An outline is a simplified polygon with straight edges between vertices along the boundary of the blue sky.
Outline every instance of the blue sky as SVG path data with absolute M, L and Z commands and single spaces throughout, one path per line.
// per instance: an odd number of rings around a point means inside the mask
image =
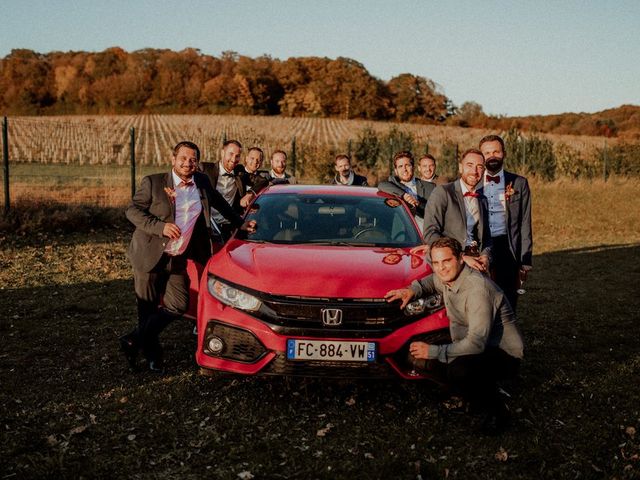
M 294 56 L 350 57 L 360 62 L 376 77 L 386 80 L 401 73 L 408 72 L 433 79 L 458 106 L 469 100 L 479 102 L 487 113 L 509 115 L 547 114 L 569 112 L 593 112 L 627 103 L 640 105 L 640 1 L 467 1 L 372 1 L 353 0 L 211 1 L 167 0 L 57 1 L 0 0 L 2 23 L 0 30 L 0 56 L 5 56 L 14 48 L 28 48 L 39 52 L 79 50 L 98 51 L 117 45 L 129 51 L 145 48 L 167 48 L 175 50 L 192 47 L 215 56 L 228 49 L 253 57 L 263 54 L 282 59 Z

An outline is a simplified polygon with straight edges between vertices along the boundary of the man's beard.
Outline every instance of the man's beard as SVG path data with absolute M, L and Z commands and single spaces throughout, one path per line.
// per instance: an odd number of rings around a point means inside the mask
M 491 157 L 485 161 L 485 164 L 488 170 L 492 172 L 496 172 L 500 170 L 502 166 L 503 162 L 503 159 L 500 159 L 495 157 Z

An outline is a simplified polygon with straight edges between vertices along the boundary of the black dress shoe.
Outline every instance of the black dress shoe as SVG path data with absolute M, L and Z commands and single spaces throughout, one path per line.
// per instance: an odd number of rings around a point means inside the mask
M 160 374 L 165 374 L 166 370 L 164 366 L 162 361 L 152 360 L 150 360 L 148 364 L 149 371 L 153 373 Z
M 129 366 L 132 370 L 137 370 L 137 365 L 138 349 L 130 333 L 119 338 L 120 349 L 124 354 L 126 359 Z

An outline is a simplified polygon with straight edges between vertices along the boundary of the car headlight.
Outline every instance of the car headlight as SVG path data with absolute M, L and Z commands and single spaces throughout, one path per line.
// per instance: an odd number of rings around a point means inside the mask
M 257 311 L 261 305 L 261 301 L 257 298 L 225 283 L 214 277 L 209 276 L 207 284 L 209 293 L 224 304 L 239 309 L 249 311 Z
M 412 316 L 422 314 L 426 312 L 432 312 L 438 310 L 443 307 L 442 299 L 441 295 L 433 295 L 426 298 L 420 298 L 409 303 L 407 305 L 405 308 L 405 315 Z

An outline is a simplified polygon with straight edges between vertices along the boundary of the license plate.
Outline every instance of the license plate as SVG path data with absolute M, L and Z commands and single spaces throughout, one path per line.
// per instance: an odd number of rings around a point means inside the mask
M 287 358 L 290 360 L 311 360 L 344 361 L 373 362 L 376 358 L 376 344 L 373 342 L 359 342 L 316 340 L 287 339 Z

